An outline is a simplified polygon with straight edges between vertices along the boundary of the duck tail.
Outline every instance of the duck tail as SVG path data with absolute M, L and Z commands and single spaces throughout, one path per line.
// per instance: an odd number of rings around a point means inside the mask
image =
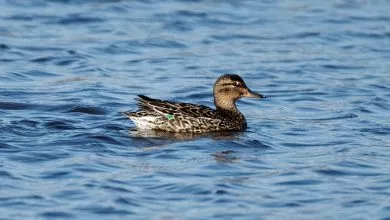
M 125 116 L 130 118 L 131 117 L 135 117 L 136 116 L 136 112 L 121 112 L 121 114 Z
M 161 100 L 155 99 L 142 95 L 138 95 L 138 98 L 135 99 L 138 101 L 137 105 L 140 110 L 148 112 L 154 112 L 153 105 L 151 104 L 161 102 Z

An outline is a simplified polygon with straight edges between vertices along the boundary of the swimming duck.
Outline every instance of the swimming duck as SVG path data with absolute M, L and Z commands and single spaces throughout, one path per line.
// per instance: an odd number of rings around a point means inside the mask
M 155 99 L 142 95 L 138 95 L 138 103 L 139 111 L 135 112 L 125 112 L 124 114 L 135 123 L 139 129 L 149 129 L 173 132 L 186 132 L 197 133 L 221 131 L 241 131 L 246 129 L 247 125 L 245 117 L 236 107 L 235 101 L 243 97 L 252 98 L 265 98 L 265 96 L 251 91 L 240 76 L 235 74 L 226 74 L 219 77 L 215 83 L 213 88 L 215 109 L 210 108 L 206 106 L 188 103 L 182 103 Z

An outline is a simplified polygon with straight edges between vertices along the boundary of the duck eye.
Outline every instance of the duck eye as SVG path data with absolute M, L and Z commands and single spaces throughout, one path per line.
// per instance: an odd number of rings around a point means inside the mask
M 235 86 L 239 87 L 240 85 L 240 83 L 238 82 L 234 82 L 234 86 Z

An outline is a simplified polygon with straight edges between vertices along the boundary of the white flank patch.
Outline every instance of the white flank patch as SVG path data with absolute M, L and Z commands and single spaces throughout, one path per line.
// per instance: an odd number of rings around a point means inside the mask
M 142 117 L 129 117 L 136 125 L 139 129 L 153 129 L 155 127 L 154 122 L 155 121 L 157 117 L 151 116 L 146 116 Z

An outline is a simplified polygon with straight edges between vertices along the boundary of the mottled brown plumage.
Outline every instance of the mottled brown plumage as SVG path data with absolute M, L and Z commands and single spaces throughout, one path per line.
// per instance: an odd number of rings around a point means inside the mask
M 235 104 L 235 101 L 242 97 L 260 98 L 264 98 L 263 95 L 252 92 L 246 85 L 240 76 L 233 74 L 225 74 L 218 78 L 213 88 L 214 96 L 215 110 L 206 106 L 187 103 L 181 103 L 150 98 L 139 94 L 138 103 L 139 111 L 135 112 L 129 112 L 123 113 L 129 118 L 141 129 L 150 129 L 174 132 L 189 132 L 198 133 L 216 131 L 241 131 L 245 129 L 247 125 L 244 115 L 240 113 Z

